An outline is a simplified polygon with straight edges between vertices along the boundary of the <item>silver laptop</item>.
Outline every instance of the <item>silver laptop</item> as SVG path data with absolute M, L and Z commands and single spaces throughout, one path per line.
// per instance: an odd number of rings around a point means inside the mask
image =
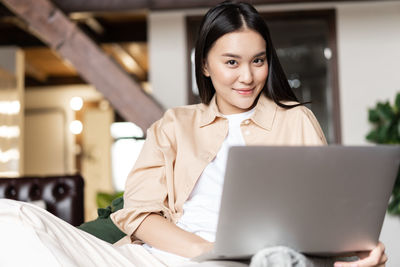
M 334 255 L 352 251 L 370 250 L 377 244 L 389 198 L 395 181 L 400 162 L 400 146 L 367 146 L 361 147 L 341 146 L 289 147 L 244 146 L 231 148 L 228 157 L 215 244 L 212 251 L 194 259 L 198 261 L 214 259 L 244 259 L 249 258 L 262 248 L 281 245 L 290 247 L 300 252 L 313 255 Z

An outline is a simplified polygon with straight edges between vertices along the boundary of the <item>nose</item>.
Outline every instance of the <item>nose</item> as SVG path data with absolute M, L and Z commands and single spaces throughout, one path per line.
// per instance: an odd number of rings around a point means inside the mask
M 243 65 L 240 71 L 239 82 L 246 84 L 251 84 L 253 81 L 253 75 L 251 67 L 247 65 Z

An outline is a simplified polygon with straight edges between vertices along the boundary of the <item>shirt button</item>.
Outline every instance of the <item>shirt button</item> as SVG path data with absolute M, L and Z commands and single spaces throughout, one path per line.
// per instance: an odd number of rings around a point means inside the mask
M 247 130 L 243 133 L 246 135 L 250 135 L 250 131 L 248 130 Z
M 249 118 L 248 120 L 247 118 L 244 122 L 244 124 L 248 125 L 250 122 Z

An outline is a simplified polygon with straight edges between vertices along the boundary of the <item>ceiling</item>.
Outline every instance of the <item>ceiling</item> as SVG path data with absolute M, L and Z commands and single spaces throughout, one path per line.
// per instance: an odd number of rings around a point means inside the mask
M 148 78 L 148 69 L 147 28 L 147 12 L 143 10 L 123 12 L 72 12 L 67 14 L 70 19 L 85 33 L 94 41 L 129 74 L 136 80 L 140 82 L 146 82 Z M 33 88 L 39 86 L 55 85 L 78 84 L 86 83 L 72 65 L 67 61 L 62 59 L 58 54 L 43 43 L 29 28 L 24 22 L 10 11 L 0 2 L 0 46 L 17 46 L 24 50 L 25 58 L 25 84 L 27 88 Z
M 88 36 L 96 43 L 128 73 L 137 81 L 144 82 L 148 79 L 147 19 L 148 10 L 161 9 L 194 8 L 211 6 L 220 1 L 210 0 L 120 0 L 88 0 L 84 1 L 78 0 L 51 0 L 58 7 Z M 16 16 L 3 5 L 0 0 L 0 46 L 19 46 L 25 51 L 25 84 L 27 88 L 50 85 L 80 84 L 85 82 L 71 64 L 61 58 L 57 53 L 46 46 L 30 29 L 23 20 Z M 313 2 L 328 2 L 334 0 L 251 0 L 253 4 Z M 339 1 L 349 1 L 347 0 L 335 0 Z

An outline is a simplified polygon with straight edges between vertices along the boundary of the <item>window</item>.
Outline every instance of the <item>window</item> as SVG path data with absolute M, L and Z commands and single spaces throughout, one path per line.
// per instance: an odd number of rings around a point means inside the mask
M 128 122 L 116 122 L 111 125 L 111 134 L 114 139 L 114 142 L 111 149 L 112 169 L 112 178 L 115 191 L 119 192 L 125 190 L 125 184 L 127 176 L 132 169 L 134 164 L 136 161 L 142 148 L 144 141 L 144 137 L 143 132 L 140 127 L 132 123 Z

